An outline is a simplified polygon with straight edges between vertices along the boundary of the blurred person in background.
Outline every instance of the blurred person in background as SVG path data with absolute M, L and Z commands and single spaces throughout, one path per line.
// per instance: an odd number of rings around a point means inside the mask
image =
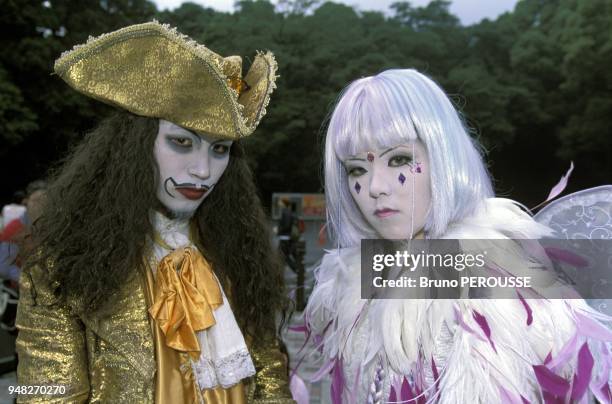
M 19 191 L 15 195 L 19 200 L 20 204 L 14 203 L 3 206 L 3 222 L 6 224 L 0 233 L 0 278 L 17 282 L 20 275 L 19 268 L 25 257 L 24 254 L 27 254 L 31 241 L 32 224 L 40 215 L 46 187 L 46 181 L 39 180 L 29 183 L 25 192 Z
M 26 208 L 25 204 L 27 200 L 26 192 L 22 190 L 18 190 L 13 195 L 11 203 L 7 204 L 2 207 L 2 225 L 0 235 L 0 240 L 2 242 L 11 240 L 15 241 L 19 239 L 19 236 L 25 227 L 26 223 Z
M 24 243 L 27 235 L 27 216 L 25 203 L 27 200 L 26 193 L 20 190 L 14 193 L 12 203 L 5 205 L 2 210 L 2 221 L 4 225 L 0 233 L 0 328 L 11 333 L 15 333 L 15 319 L 18 295 L 18 281 L 21 274 L 21 267 L 23 256 Z
M 31 252 L 32 240 L 32 224 L 38 217 L 42 207 L 46 185 L 44 181 L 38 180 L 28 184 L 25 195 L 21 191 L 15 195 L 19 198 L 20 204 L 9 205 L 4 211 L 8 219 L 9 225 L 0 233 L 0 330 L 15 336 L 17 332 L 15 322 L 19 292 L 18 281 L 21 274 L 21 267 Z M 0 360 L 2 372 L 14 371 L 17 365 L 15 351 L 14 339 L 5 336 L 2 338 L 6 344 L 3 348 L 3 356 Z
M 296 206 L 295 202 L 291 202 L 288 198 L 279 198 L 279 205 L 281 209 L 281 213 L 279 221 L 277 234 L 279 239 L 279 248 L 288 266 L 295 272 L 297 267 L 296 259 L 294 255 L 294 246 L 296 241 L 298 241 L 301 233 L 298 225 L 299 221 L 296 212 Z

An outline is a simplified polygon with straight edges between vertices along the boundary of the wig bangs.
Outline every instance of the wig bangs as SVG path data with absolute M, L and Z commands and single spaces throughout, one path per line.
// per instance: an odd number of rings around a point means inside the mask
M 395 92 L 392 86 L 388 86 L 384 79 L 377 77 L 373 77 L 359 80 L 348 87 L 342 96 L 331 119 L 329 133 L 334 137 L 334 150 L 339 160 L 344 160 L 350 156 L 365 152 L 387 148 L 411 142 L 418 138 L 416 130 L 408 107 Z

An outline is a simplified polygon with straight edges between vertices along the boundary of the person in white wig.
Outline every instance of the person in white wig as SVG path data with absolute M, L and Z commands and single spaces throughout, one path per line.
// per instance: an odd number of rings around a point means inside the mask
M 581 299 L 368 299 L 361 296 L 360 242 L 364 239 L 500 239 L 504 240 L 539 239 L 552 235 L 550 228 L 538 223 L 514 201 L 494 197 L 491 182 L 477 143 L 469 137 L 461 118 L 444 92 L 433 80 L 414 70 L 390 70 L 354 81 L 342 93 L 330 118 L 325 145 L 325 177 L 328 229 L 337 248 L 327 252 L 316 272 L 317 283 L 306 308 L 306 325 L 326 360 L 320 373 L 331 372 L 332 402 L 381 403 L 496 403 L 587 402 L 596 398 L 601 402 L 610 402 L 609 375 L 610 358 L 608 345 L 612 335 L 606 324 L 609 318 L 592 309 Z M 513 268 L 503 268 L 508 272 L 532 262 L 529 254 L 518 247 L 505 262 L 513 262 Z

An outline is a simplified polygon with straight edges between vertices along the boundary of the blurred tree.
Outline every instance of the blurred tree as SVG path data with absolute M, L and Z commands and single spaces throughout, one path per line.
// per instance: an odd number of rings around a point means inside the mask
M 562 124 L 559 134 L 561 145 L 557 153 L 563 158 L 572 158 L 582 155 L 589 155 L 595 170 L 610 174 L 612 170 L 612 73 L 609 67 L 612 57 L 612 3 L 603 0 L 587 2 L 565 0 L 566 8 L 555 15 L 550 27 L 551 36 L 558 41 L 561 55 L 559 67 L 562 78 L 560 86 L 561 98 L 565 101 L 564 112 L 565 120 L 561 120 Z
M 513 116 L 519 136 L 517 140 L 524 151 L 523 156 L 532 156 L 530 169 L 542 172 L 546 183 L 553 184 L 559 172 L 569 165 L 569 160 L 574 160 L 578 168 L 568 190 L 610 182 L 612 170 L 612 75 L 607 67 L 612 60 L 612 39 L 610 28 L 612 24 L 612 3 L 605 1 L 584 2 L 573 0 L 527 0 L 518 3 L 513 16 L 514 23 L 519 34 L 515 43 L 509 48 L 510 60 L 517 83 L 533 102 L 520 104 L 523 117 L 522 122 Z
M 388 14 L 360 11 L 347 5 L 317 0 L 280 0 L 276 6 L 265 0 L 238 0 L 234 13 L 220 12 L 188 2 L 171 11 L 158 12 L 148 0 L 3 0 L 0 18 L 0 137 L 7 146 L 0 150 L 0 169 L 11 170 L 13 166 L 27 166 L 27 175 L 10 177 L 5 197 L 31 179 L 42 175 L 51 162 L 64 155 L 68 146 L 112 109 L 71 91 L 62 81 L 50 75 L 53 61 L 64 51 L 94 35 L 156 17 L 223 55 L 242 55 L 246 72 L 256 50 L 273 50 L 279 63 L 277 89 L 256 135 L 245 141 L 265 201 L 275 191 L 313 192 L 322 190 L 321 175 L 322 144 L 326 120 L 341 89 L 355 79 L 391 68 L 416 68 L 440 82 L 460 110 L 470 131 L 486 145 L 498 191 L 530 204 L 541 200 L 573 158 L 577 166 L 570 189 L 610 182 L 612 169 L 612 74 L 608 68 L 612 60 L 612 3 L 606 0 L 521 0 L 513 11 L 465 28 L 450 11 L 450 1 L 436 0 L 421 8 L 403 0 L 392 4 Z
M 318 6 L 321 2 L 321 0 L 279 0 L 276 7 L 277 11 L 285 16 L 292 15 L 303 15 L 312 12 L 316 6 Z
M 22 188 L 30 181 L 45 175 L 50 165 L 65 154 L 67 147 L 113 109 L 78 94 L 52 75 L 54 60 L 75 44 L 84 42 L 90 35 L 97 35 L 129 24 L 149 20 L 155 11 L 155 6 L 147 0 L 52 0 L 43 1 L 22 0 L 3 0 L 1 5 L 0 30 L 0 140 L 11 147 L 0 148 L 0 171 L 5 172 L 19 172 L 19 175 L 5 176 L 5 187 L 0 195 L 5 199 L 16 189 Z
M 9 147 L 12 147 L 20 143 L 32 133 L 38 129 L 37 116 L 25 103 L 21 89 L 14 84 L 10 78 L 8 72 L 0 65 L 0 135 L 2 138 L 2 143 L 8 146 L 4 151 L 7 152 Z

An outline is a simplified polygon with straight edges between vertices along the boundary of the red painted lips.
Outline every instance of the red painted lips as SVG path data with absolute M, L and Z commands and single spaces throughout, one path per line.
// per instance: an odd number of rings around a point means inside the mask
M 208 190 L 208 189 L 185 188 L 177 188 L 176 190 L 188 199 L 193 200 L 197 200 L 203 197 L 204 195 Z

